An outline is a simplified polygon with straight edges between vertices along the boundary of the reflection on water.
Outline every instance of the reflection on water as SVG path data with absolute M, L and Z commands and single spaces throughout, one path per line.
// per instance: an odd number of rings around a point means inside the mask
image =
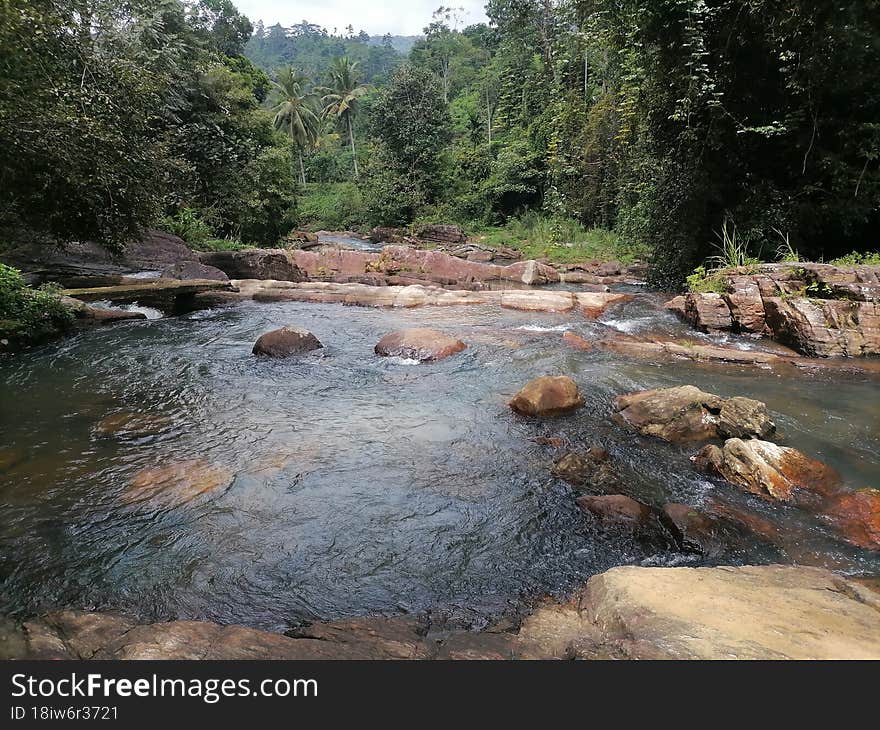
M 744 394 L 767 401 L 785 441 L 838 468 L 852 487 L 879 485 L 876 383 L 838 375 L 834 381 L 802 376 L 787 378 L 748 369 L 625 361 L 600 351 L 579 352 L 560 343 L 564 329 L 591 338 L 606 326 L 571 315 L 524 313 L 477 308 L 378 310 L 334 305 L 247 303 L 173 318 L 136 321 L 87 333 L 0 362 L 0 612 L 28 613 L 67 606 L 125 611 L 147 619 L 200 618 L 281 630 L 301 620 L 408 611 L 440 606 L 466 606 L 488 616 L 516 608 L 531 596 L 568 590 L 589 575 L 617 564 L 697 564 L 697 558 L 662 551 L 595 524 L 576 511 L 571 488 L 550 476 L 549 468 L 560 453 L 532 441 L 539 436 L 559 436 L 572 445 L 600 442 L 609 449 L 630 495 L 658 505 L 671 500 L 697 505 L 717 496 L 775 518 L 795 537 L 783 549 L 752 540 L 724 555 L 725 562 L 818 560 L 854 572 L 880 572 L 877 556 L 840 544 L 809 514 L 764 503 L 694 473 L 688 458 L 694 450 L 636 437 L 608 421 L 610 400 L 623 391 L 690 383 L 722 395 Z M 570 418 L 531 422 L 510 414 L 505 402 L 526 380 L 547 373 L 569 374 L 580 383 L 588 405 Z M 195 461 L 235 477 L 185 504 L 125 499 L 135 474 Z M 414 366 L 372 354 L 381 335 L 404 326 L 442 327 L 470 344 L 466 351 L 443 362 Z M 250 355 L 258 334 L 285 324 L 307 327 L 326 347 L 301 359 L 267 360 Z M 682 327 L 645 299 L 606 315 L 605 322 L 651 318 L 653 330 Z M 110 414 L 160 415 L 161 429 L 139 425 L 114 438 L 95 427 Z

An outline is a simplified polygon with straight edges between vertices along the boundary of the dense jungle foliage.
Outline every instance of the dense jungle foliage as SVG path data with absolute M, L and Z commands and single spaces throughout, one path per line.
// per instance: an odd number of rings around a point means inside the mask
M 489 24 L 464 26 L 456 9 L 440 8 L 406 55 L 399 39 L 370 37 L 351 28 L 332 33 L 307 23 L 292 28 L 253 26 L 229 0 L 0 0 L 0 225 L 5 242 L 33 235 L 50 240 L 92 239 L 117 248 L 146 225 L 164 225 L 196 244 L 214 239 L 271 245 L 293 227 L 356 228 L 427 221 L 457 222 L 491 242 L 520 237 L 534 252 L 564 260 L 569 245 L 597 241 L 612 255 L 651 255 L 651 284 L 679 288 L 694 268 L 716 254 L 721 241 L 742 260 L 787 256 L 819 258 L 877 249 L 880 226 L 880 0 L 777 3 L 770 0 L 488 0 Z

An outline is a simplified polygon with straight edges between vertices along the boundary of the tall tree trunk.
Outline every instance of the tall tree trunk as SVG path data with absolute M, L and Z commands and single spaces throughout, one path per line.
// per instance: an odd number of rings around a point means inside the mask
M 353 122 L 350 112 L 347 116 L 351 150 L 353 157 L 353 167 L 354 175 L 356 179 L 359 177 L 359 173 L 356 153 L 355 140 L 353 128 Z
M 490 101 L 488 87 L 486 93 L 487 115 L 487 136 L 489 145 L 491 146 L 492 140 L 492 109 Z
M 300 168 L 301 182 L 304 186 L 306 183 L 306 179 L 303 160 L 302 149 L 298 147 L 299 164 Z

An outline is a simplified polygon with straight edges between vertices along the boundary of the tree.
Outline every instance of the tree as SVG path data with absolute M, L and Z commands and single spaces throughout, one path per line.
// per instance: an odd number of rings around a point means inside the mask
M 275 127 L 286 132 L 298 157 L 301 183 L 306 183 L 303 153 L 312 148 L 319 137 L 321 125 L 319 114 L 317 110 L 317 96 L 306 89 L 309 82 L 308 77 L 289 66 L 279 72 L 277 80 L 272 82 L 275 92 L 275 103 L 272 109 L 275 113 L 274 122 Z
M 323 112 L 324 116 L 334 118 L 336 122 L 343 125 L 347 128 L 353 161 L 353 170 L 355 178 L 359 177 L 354 128 L 354 121 L 358 108 L 358 100 L 368 92 L 369 87 L 359 82 L 358 63 L 350 61 L 346 56 L 334 59 L 329 72 L 330 85 L 319 90 L 323 93 L 322 101 L 324 105 Z

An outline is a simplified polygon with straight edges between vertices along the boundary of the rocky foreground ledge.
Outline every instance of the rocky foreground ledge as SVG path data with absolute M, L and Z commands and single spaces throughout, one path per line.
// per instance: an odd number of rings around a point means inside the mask
M 593 577 L 569 602 L 546 602 L 516 625 L 500 625 L 482 632 L 448 630 L 424 615 L 389 618 L 367 618 L 320 623 L 282 635 L 242 627 L 190 621 L 145 624 L 108 614 L 62 611 L 22 625 L 0 621 L 0 658 L 59 659 L 689 659 L 880 659 L 880 591 L 868 583 L 844 578 L 822 569 L 772 565 L 755 567 L 677 568 L 618 567 Z

